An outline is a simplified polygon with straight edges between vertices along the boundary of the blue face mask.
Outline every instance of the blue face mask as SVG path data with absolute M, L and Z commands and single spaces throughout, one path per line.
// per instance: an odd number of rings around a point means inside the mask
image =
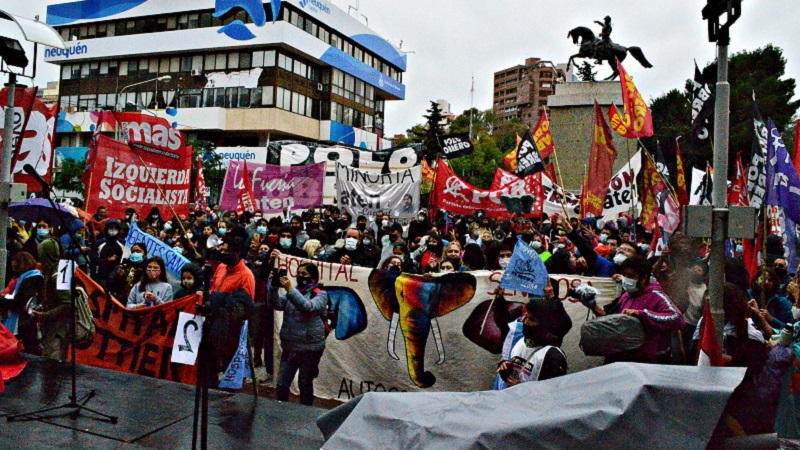
M 225 228 L 219 228 L 218 230 L 218 234 L 221 236 L 225 235 L 227 231 L 227 229 Z
M 264 226 L 260 226 L 258 227 L 257 228 L 257 233 L 261 234 L 262 235 L 266 234 L 267 230 L 268 229 Z
M 143 254 L 139 253 L 131 253 L 129 257 L 129 260 L 134 263 L 139 263 L 143 261 Z
M 736 245 L 736 253 L 743 253 L 743 247 L 740 243 L 739 245 Z
M 180 255 L 184 254 L 183 253 L 183 249 L 179 247 L 174 247 L 173 250 L 176 253 Z
M 37 229 L 37 234 L 38 236 L 43 238 L 49 236 L 50 232 L 49 233 L 49 229 Z

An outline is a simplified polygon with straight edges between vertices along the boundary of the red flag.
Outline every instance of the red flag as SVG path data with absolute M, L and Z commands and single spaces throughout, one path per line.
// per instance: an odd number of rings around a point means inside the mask
M 42 186 L 31 176 L 24 172 L 23 167 L 29 163 L 43 179 L 49 183 L 51 183 L 55 144 L 55 132 L 58 113 L 58 102 L 50 108 L 37 98 L 34 102 L 17 151 L 12 164 L 13 181 L 17 183 L 25 183 L 29 192 L 38 192 L 42 190 Z
M 37 88 L 16 88 L 14 99 L 14 111 L 12 145 L 13 154 L 15 160 L 19 152 L 19 148 L 22 142 L 23 134 L 28 122 L 32 108 L 36 98 Z M 0 123 L 3 124 L 5 119 L 5 115 L 8 99 L 8 88 L 3 88 L 0 92 Z M 4 128 L 0 125 L 0 147 L 2 149 Z
M 617 153 L 612 139 L 611 132 L 604 118 L 599 105 L 596 101 L 594 106 L 595 114 L 594 130 L 590 160 L 585 186 L 583 207 L 581 209 L 581 216 L 585 217 L 589 214 L 599 218 L 602 214 L 610 181 L 613 174 L 613 164 L 617 157 Z
M 546 114 L 543 110 L 538 121 L 532 132 L 532 137 L 542 159 L 549 157 L 554 151 L 554 145 L 549 122 Z
M 518 134 L 516 137 L 516 144 L 515 149 L 507 154 L 503 159 L 505 165 L 512 173 L 516 173 L 518 165 L 517 164 L 517 150 L 522 140 L 522 139 Z
M 249 175 L 246 160 L 244 163 L 242 177 L 242 185 L 239 190 L 238 197 L 237 214 L 241 214 L 246 211 L 252 213 L 256 212 L 255 195 Z
M 642 191 L 643 193 L 642 203 L 641 222 L 647 231 L 651 231 L 654 226 L 660 225 L 668 233 L 673 233 L 677 228 L 680 222 L 680 208 L 664 182 L 657 170 L 656 165 L 652 158 L 647 155 L 645 157 L 643 170 L 644 170 Z
M 796 171 L 800 174 L 800 119 L 795 124 L 795 137 L 794 142 L 793 163 Z
M 549 178 L 554 182 L 557 180 L 556 175 L 555 169 L 553 163 L 548 163 L 546 166 L 546 173 Z
M 761 247 L 760 247 L 759 243 L 763 242 L 763 222 L 760 222 L 758 228 L 756 239 L 743 239 L 743 249 L 742 260 L 750 276 L 751 281 L 756 275 L 759 268 L 759 259 Z
M 677 186 L 676 186 L 678 198 L 680 205 L 688 205 L 690 197 L 688 191 L 686 184 L 685 173 L 682 161 L 682 157 L 678 143 L 676 141 L 676 154 L 677 176 Z
M 198 157 L 197 162 L 196 194 L 195 210 L 200 210 L 200 209 L 204 210 L 207 208 L 206 199 L 208 192 L 204 181 L 204 177 L 202 161 L 202 157 Z
M 727 200 L 729 206 L 749 206 L 749 201 L 747 195 L 747 175 L 745 172 L 742 160 L 741 151 L 737 156 L 736 164 L 737 170 L 735 177 L 730 186 L 729 185 Z
M 696 362 L 697 366 L 701 366 L 724 367 L 724 362 L 720 345 L 717 336 L 709 304 L 705 302 L 699 338 L 697 360 Z
M 629 138 L 635 138 L 648 137 L 653 135 L 654 131 L 651 113 L 641 94 L 633 83 L 632 79 L 624 69 L 621 63 L 617 62 L 622 91 L 623 101 L 625 113 L 625 117 L 621 117 L 616 107 L 612 104 L 609 114 L 609 120 L 613 129 L 622 136 Z

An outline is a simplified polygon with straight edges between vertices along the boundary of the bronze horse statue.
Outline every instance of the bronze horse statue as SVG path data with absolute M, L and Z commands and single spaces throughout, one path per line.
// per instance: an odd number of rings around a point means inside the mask
M 625 47 L 610 41 L 606 42 L 596 37 L 592 30 L 586 27 L 580 26 L 569 31 L 568 37 L 572 39 L 574 44 L 580 45 L 579 52 L 569 58 L 568 67 L 572 65 L 578 66 L 574 61 L 575 58 L 594 58 L 599 64 L 606 60 L 614 73 L 605 79 L 606 81 L 615 79 L 619 76 L 619 72 L 615 63 L 617 60 L 622 62 L 629 52 L 644 68 L 653 68 L 652 64 L 644 57 L 642 50 L 638 47 Z

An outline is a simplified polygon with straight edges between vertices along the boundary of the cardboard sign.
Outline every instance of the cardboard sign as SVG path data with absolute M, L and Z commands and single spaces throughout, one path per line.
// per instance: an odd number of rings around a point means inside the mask
M 184 312 L 180 312 L 172 352 L 171 362 L 180 364 L 195 365 L 200 345 L 205 317 L 189 314 Z
M 57 272 L 58 273 L 56 289 L 60 291 L 72 291 L 72 280 L 75 270 L 75 262 L 71 260 L 67 260 L 61 259 L 59 262 Z

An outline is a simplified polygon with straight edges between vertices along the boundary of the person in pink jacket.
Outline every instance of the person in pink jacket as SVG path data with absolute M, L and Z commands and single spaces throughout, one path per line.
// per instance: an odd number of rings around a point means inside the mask
M 622 276 L 622 287 L 624 291 L 619 301 L 619 312 L 639 319 L 642 323 L 645 333 L 645 345 L 633 351 L 615 355 L 606 359 L 606 363 L 621 361 L 649 363 L 656 363 L 658 351 L 669 343 L 671 333 L 685 328 L 685 322 L 681 313 L 664 292 L 661 286 L 655 281 L 650 282 L 651 266 L 645 259 L 637 256 L 626 259 L 619 267 L 619 272 Z M 602 307 L 595 304 L 590 308 L 599 317 L 607 314 Z

